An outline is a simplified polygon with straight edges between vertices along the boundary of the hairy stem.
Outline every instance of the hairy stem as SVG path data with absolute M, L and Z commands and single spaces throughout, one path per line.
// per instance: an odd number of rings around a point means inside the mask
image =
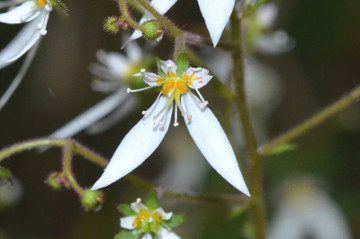
M 119 5 L 121 13 L 122 14 L 121 17 L 124 17 L 129 25 L 131 25 L 131 27 L 135 28 L 142 31 L 143 30 L 143 26 L 133 19 L 128 9 L 127 2 L 126 0 L 119 0 Z
M 262 157 L 269 155 L 275 149 L 279 146 L 283 144 L 288 143 L 309 131 L 320 124 L 325 120 L 342 110 L 346 107 L 360 99 L 360 86 L 358 86 L 350 92 L 322 110 L 299 125 L 276 138 L 272 140 L 268 143 L 260 147 L 258 150 Z
M 257 152 L 257 146 L 249 115 L 245 91 L 243 54 L 242 50 L 241 27 L 241 22 L 234 10 L 231 16 L 232 39 L 236 44 L 237 47 L 233 47 L 233 56 L 235 65 L 234 70 L 236 89 L 235 101 L 236 101 L 241 118 L 241 122 L 243 127 L 245 141 L 246 153 L 249 169 L 249 177 L 250 175 L 249 187 L 251 195 L 251 203 L 250 210 L 252 223 L 256 234 L 255 237 L 258 239 L 265 239 L 265 219 L 264 202 L 262 190 L 262 164 L 259 156 Z

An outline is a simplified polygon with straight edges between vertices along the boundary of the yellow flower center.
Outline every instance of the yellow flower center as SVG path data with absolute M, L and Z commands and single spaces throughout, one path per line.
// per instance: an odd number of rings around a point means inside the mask
M 140 209 L 139 212 L 138 216 L 133 220 L 133 224 L 137 229 L 141 229 L 142 222 L 144 221 L 148 222 L 151 217 L 153 217 L 152 218 L 156 224 L 160 224 L 163 217 L 160 213 L 156 211 L 152 213 L 150 213 L 148 209 L 144 208 L 142 209 Z
M 43 7 L 47 4 L 47 0 L 36 0 L 36 6 Z

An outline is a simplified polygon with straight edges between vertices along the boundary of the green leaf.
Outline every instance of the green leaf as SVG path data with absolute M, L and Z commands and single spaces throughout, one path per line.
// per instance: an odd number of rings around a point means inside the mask
M 160 207 L 160 204 L 158 200 L 156 191 L 151 191 L 148 196 L 144 203 L 146 207 L 147 206 L 150 210 L 150 211 L 154 210 Z
M 181 53 L 178 57 L 176 61 L 177 68 L 177 72 L 176 72 L 178 76 L 180 76 L 189 68 L 189 64 L 186 54 L 182 53 Z
M 69 11 L 67 7 L 62 1 L 58 0 L 50 0 L 50 1 L 54 8 L 55 7 L 57 9 L 66 16 L 68 16 L 68 11 Z
M 167 76 L 166 75 L 162 69 L 161 66 L 161 61 L 160 59 L 156 57 L 155 59 L 157 67 L 158 73 L 159 76 L 163 77 Z
M 297 148 L 297 145 L 288 143 L 284 144 L 282 144 L 278 146 L 271 150 L 270 154 L 275 155 L 277 155 L 285 153 L 293 150 Z
M 186 216 L 183 214 L 179 214 L 175 215 L 175 213 L 169 220 L 165 221 L 162 222 L 168 227 L 171 228 L 176 227 L 183 223 L 186 219 Z
M 138 235 L 134 235 L 132 230 L 124 230 L 119 233 L 115 235 L 114 239 L 137 239 L 138 237 Z
M 117 207 L 118 209 L 123 215 L 128 216 L 132 216 L 136 215 L 136 211 L 135 213 L 131 208 L 129 204 L 121 204 Z
M 229 219 L 232 220 L 243 215 L 247 208 L 246 206 L 240 206 L 238 207 L 237 207 L 231 210 L 229 214 Z

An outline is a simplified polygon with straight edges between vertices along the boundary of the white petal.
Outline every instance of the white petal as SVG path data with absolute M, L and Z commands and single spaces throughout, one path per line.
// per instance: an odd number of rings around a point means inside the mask
M 159 208 L 158 208 L 153 212 L 158 212 L 162 215 L 163 219 L 164 220 L 168 220 L 172 217 L 173 213 L 171 212 L 166 213 L 161 207 Z
M 128 216 L 130 217 L 126 217 L 120 218 L 120 227 L 126 229 L 131 230 L 135 228 L 134 223 L 133 225 L 134 219 L 137 217 L 135 216 Z
M 31 21 L 37 17 L 41 13 L 40 9 L 36 9 L 35 2 L 33 1 L 27 1 L 10 11 L 0 14 L 0 22 L 10 24 L 18 24 Z
M 70 137 L 74 135 L 95 123 L 97 121 L 102 118 L 108 114 L 116 108 L 124 101 L 130 96 L 126 93 L 126 89 L 120 89 L 111 95 L 82 113 L 56 131 L 51 134 L 50 137 L 59 138 L 66 138 Z
M 161 77 L 153 73 L 149 72 L 145 72 L 141 74 L 142 77 L 145 82 L 150 86 L 154 86 L 159 85 L 157 82 L 158 79 L 160 79 L 162 78 Z M 161 80 L 161 84 L 163 81 Z
M 1 110 L 10 98 L 17 88 L 23 79 L 33 60 L 36 54 L 40 41 L 29 51 L 29 52 L 26 57 L 14 79 L 11 83 L 10 85 L 3 95 L 1 96 L 0 101 L 0 110 Z
M 245 194 L 249 196 L 249 192 L 239 168 L 236 157 L 227 137 L 224 132 L 219 122 L 212 112 L 208 107 L 203 107 L 198 103 L 193 100 L 195 99 L 199 101 L 196 97 L 187 93 L 182 96 L 182 106 L 186 109 L 188 114 L 192 115 L 192 119 L 188 120 L 186 115 L 184 119 L 189 132 L 199 149 L 210 164 L 220 175 L 236 188 Z
M 279 30 L 271 34 L 262 35 L 256 39 L 255 44 L 256 50 L 264 54 L 271 55 L 276 55 L 284 53 L 292 49 L 295 45 L 295 41 L 291 38 L 289 37 L 285 31 Z
M 0 53 L 0 69 L 4 62 L 8 63 L 16 60 L 26 53 L 29 49 L 33 47 L 37 41 L 41 38 L 42 34 L 38 28 L 38 24 L 43 20 L 47 13 L 43 13 L 37 18 L 31 22 L 27 23 L 24 27 L 15 37 Z
M 107 167 L 102 175 L 91 189 L 94 190 L 104 187 L 110 184 L 124 176 L 136 168 L 148 157 L 152 154 L 161 142 L 167 132 L 171 119 L 172 107 L 169 107 L 167 114 L 166 120 L 163 127 L 159 125 L 155 124 L 154 117 L 164 106 L 169 98 L 165 96 L 161 96 L 158 101 L 153 104 L 152 107 L 148 110 L 149 114 L 144 116 L 130 131 L 125 137 L 116 150 Z
M 185 75 L 186 75 L 192 79 L 190 87 L 198 89 L 204 86 L 214 77 L 208 74 L 210 72 L 206 69 L 202 68 L 195 68 L 189 67 L 184 74 Z
M 152 6 L 161 14 L 165 14 L 177 1 L 178 0 L 152 0 L 151 3 Z M 141 37 L 142 36 L 142 32 L 138 30 L 135 30 L 128 40 L 126 41 L 122 47 L 123 49 L 125 45 L 131 41 L 135 40 Z M 146 21 L 155 18 L 147 11 L 145 11 L 144 15 L 139 22 L 141 24 Z
M 198 0 L 198 2 L 201 12 L 206 24 L 207 28 L 209 31 L 214 47 L 216 46 L 226 25 L 233 10 L 235 2 L 235 0 Z
M 126 53 L 128 57 L 133 64 L 135 63 L 139 63 L 143 57 L 142 50 L 139 45 L 135 42 L 133 43 L 129 43 L 125 48 Z
M 147 233 L 144 235 L 139 239 L 153 239 L 152 235 L 149 233 Z
M 161 69 L 163 70 L 166 75 L 168 73 L 172 73 L 176 74 L 177 67 L 175 63 L 171 60 L 167 60 L 165 61 L 161 61 Z
M 141 209 L 147 209 L 147 207 L 143 204 L 141 202 L 139 198 L 137 201 L 130 204 L 132 210 L 136 212 L 137 213 L 139 213 Z
M 170 230 L 164 228 L 160 228 L 159 231 L 160 239 L 182 239 Z
M 265 28 L 269 28 L 273 26 L 277 16 L 278 12 L 278 8 L 276 4 L 272 2 L 271 2 L 261 5 L 258 9 L 256 15 L 260 24 Z
M 128 77 L 128 72 L 127 72 L 130 66 L 130 61 L 124 56 L 116 52 L 106 52 L 103 50 L 98 50 L 96 53 L 96 58 L 105 66 L 107 71 L 116 79 L 121 79 L 127 77 Z M 97 71 L 95 67 L 94 70 L 95 74 L 99 77 L 101 77 L 101 75 L 97 74 L 96 71 L 101 74 L 101 65 L 97 67 Z

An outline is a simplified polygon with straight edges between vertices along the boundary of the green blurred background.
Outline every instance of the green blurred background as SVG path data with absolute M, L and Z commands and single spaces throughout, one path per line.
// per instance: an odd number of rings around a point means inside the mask
M 88 70 L 89 64 L 95 61 L 95 52 L 100 48 L 111 51 L 119 50 L 122 37 L 105 34 L 102 28 L 103 18 L 117 13 L 116 2 L 88 0 L 84 1 L 65 1 L 70 10 L 68 18 L 53 11 L 48 26 L 48 34 L 43 39 L 38 53 L 25 79 L 9 102 L 0 113 L 0 148 L 23 140 L 46 136 L 84 110 L 103 98 L 103 94 L 94 92 L 90 87 L 92 77 Z M 319 0 L 315 1 L 283 0 L 278 2 L 281 12 L 274 28 L 285 29 L 296 41 L 296 46 L 292 51 L 276 57 L 258 55 L 261 62 L 270 66 L 279 74 L 283 93 L 282 100 L 271 116 L 268 126 L 269 138 L 273 137 L 294 126 L 346 93 L 359 84 L 360 68 L 360 14 L 360 1 L 353 0 L 337 1 Z M 15 156 L 4 163 L 22 183 L 23 196 L 18 204 L 0 211 L 0 239 L 26 238 L 53 239 L 112 238 L 119 230 L 120 213 L 115 208 L 120 203 L 130 202 L 147 195 L 122 179 L 106 189 L 106 201 L 100 212 L 84 212 L 76 195 L 71 191 L 63 190 L 55 192 L 43 183 L 49 173 L 60 169 L 60 149 L 51 149 L 42 154 L 32 151 Z M 268 217 L 271 221 L 276 200 L 274 192 L 285 179 L 298 175 L 306 175 L 319 179 L 343 213 L 352 230 L 353 238 L 360 238 L 360 193 L 359 189 L 360 175 L 360 109 L 358 104 L 354 104 L 296 141 L 298 149 L 279 156 L 272 156 L 264 161 L 264 179 Z M 187 212 L 187 222 L 175 231 L 184 238 L 242 238 L 242 232 L 246 226 L 246 216 L 242 215 L 232 221 L 228 217 L 229 208 L 220 204 L 186 202 L 161 198 L 166 211 Z M 137 110 L 110 130 L 95 136 L 79 133 L 75 138 L 108 158 L 130 127 L 139 120 L 142 108 Z M 186 29 L 191 26 L 204 27 L 196 0 L 182 0 L 167 14 L 176 23 Z M 168 158 L 162 150 L 158 150 L 145 163 L 135 170 L 135 174 L 152 181 L 161 173 Z M 89 186 L 100 176 L 101 169 L 80 158 L 75 159 L 74 170 L 81 184 Z M 203 192 L 236 192 L 211 169 Z M 0 92 L 5 90 L 22 62 L 18 62 L 0 71 Z M 18 31 L 19 27 L 0 24 L 0 42 L 3 47 Z M 161 45 L 155 49 L 160 57 L 171 57 L 171 41 L 165 38 Z M 169 134 L 185 128 L 170 130 Z M 152 102 L 143 102 L 146 108 Z M 211 95 L 205 91 L 205 96 Z

